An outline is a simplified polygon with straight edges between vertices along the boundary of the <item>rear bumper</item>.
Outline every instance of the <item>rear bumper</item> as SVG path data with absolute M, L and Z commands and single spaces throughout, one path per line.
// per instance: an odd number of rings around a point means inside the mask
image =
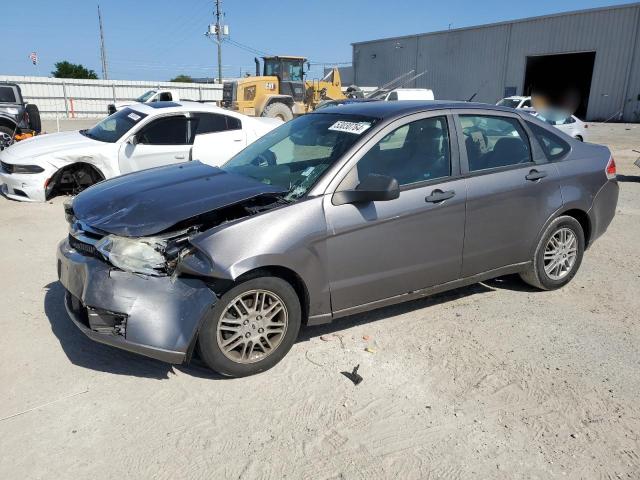
M 616 211 L 619 193 L 619 189 L 618 182 L 614 180 L 608 180 L 595 196 L 590 211 L 588 212 L 591 224 L 591 229 L 590 244 L 601 236 L 607 229 L 615 215 Z
M 216 296 L 201 280 L 164 277 L 155 277 L 133 274 L 115 269 L 102 260 L 80 253 L 69 246 L 66 239 L 59 244 L 57 254 L 59 280 L 67 290 L 65 304 L 70 317 L 78 328 L 92 340 L 170 363 L 184 363 L 188 358 L 200 327 L 216 301 Z

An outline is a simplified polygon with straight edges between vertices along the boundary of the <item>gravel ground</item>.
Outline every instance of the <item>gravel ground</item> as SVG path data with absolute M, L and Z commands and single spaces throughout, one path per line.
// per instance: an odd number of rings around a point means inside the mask
M 23 204 L 0 198 L 0 292 L 0 348 L 4 360 L 0 368 L 0 478 L 281 479 L 332 478 L 355 479 L 399 478 L 408 479 L 597 479 L 640 478 L 640 359 L 639 296 L 640 170 L 633 166 L 640 144 L 640 125 L 592 125 L 592 139 L 612 147 L 622 179 L 618 213 L 607 233 L 587 252 L 579 274 L 566 288 L 553 292 L 534 292 L 513 276 L 338 321 L 334 325 L 305 329 L 286 359 L 265 374 L 243 379 L 222 379 L 201 366 L 175 367 L 90 342 L 72 325 L 63 308 L 63 291 L 56 279 L 54 250 L 66 233 L 61 197 L 44 204 Z M 359 365 L 364 381 L 356 387 L 339 373 Z

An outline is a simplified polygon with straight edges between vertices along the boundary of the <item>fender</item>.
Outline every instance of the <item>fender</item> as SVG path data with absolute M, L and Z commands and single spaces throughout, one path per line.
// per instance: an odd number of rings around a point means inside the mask
M 211 259 L 212 266 L 208 276 L 218 279 L 235 281 L 241 276 L 256 269 L 274 267 L 283 267 L 295 273 L 302 281 L 309 295 L 309 317 L 313 317 L 313 323 L 320 323 L 318 318 L 331 319 L 330 295 L 328 278 L 326 245 L 327 229 L 322 208 L 322 197 L 315 197 L 223 225 L 207 231 L 191 239 L 192 244 Z

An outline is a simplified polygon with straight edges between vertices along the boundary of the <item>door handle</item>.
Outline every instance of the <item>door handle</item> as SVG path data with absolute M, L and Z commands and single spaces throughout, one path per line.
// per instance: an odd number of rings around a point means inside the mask
M 180 160 L 185 159 L 185 155 L 183 154 L 179 154 L 174 156 L 175 159 L 179 159 Z
M 443 191 L 439 189 L 435 189 L 437 190 L 432 191 L 430 195 L 425 198 L 425 201 L 431 203 L 437 203 L 442 202 L 455 196 L 455 191 L 451 190 L 452 191 Z
M 241 142 L 242 140 L 242 138 L 237 138 L 239 139 L 235 139 L 232 141 L 237 142 Z
M 547 173 L 543 171 L 538 171 L 534 169 L 532 169 L 525 177 L 526 180 L 531 181 L 537 181 L 547 176 Z

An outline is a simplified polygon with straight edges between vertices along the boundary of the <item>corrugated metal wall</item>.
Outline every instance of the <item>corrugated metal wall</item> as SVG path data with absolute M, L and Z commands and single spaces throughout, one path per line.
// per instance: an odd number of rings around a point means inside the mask
M 522 94 L 527 56 L 595 51 L 596 55 L 587 116 L 588 120 L 617 119 L 624 112 L 624 121 L 640 121 L 640 3 L 628 5 L 583 11 L 478 27 L 387 39 L 353 44 L 353 59 L 356 84 L 361 85 L 381 85 L 411 69 L 421 72 L 427 70 L 426 74 L 409 86 L 432 88 L 438 99 L 466 100 L 476 92 L 475 101 L 493 103 L 503 96 L 505 87 L 516 87 L 517 93 Z
M 177 90 L 183 99 L 215 101 L 222 100 L 222 86 L 217 84 L 180 83 L 139 81 L 99 80 L 82 80 L 39 77 L 13 76 L 0 76 L 0 82 L 10 82 L 18 84 L 26 101 L 37 104 L 43 118 L 69 117 L 86 118 L 98 118 L 106 115 L 108 104 L 117 101 L 134 99 L 151 89 L 163 88 Z

